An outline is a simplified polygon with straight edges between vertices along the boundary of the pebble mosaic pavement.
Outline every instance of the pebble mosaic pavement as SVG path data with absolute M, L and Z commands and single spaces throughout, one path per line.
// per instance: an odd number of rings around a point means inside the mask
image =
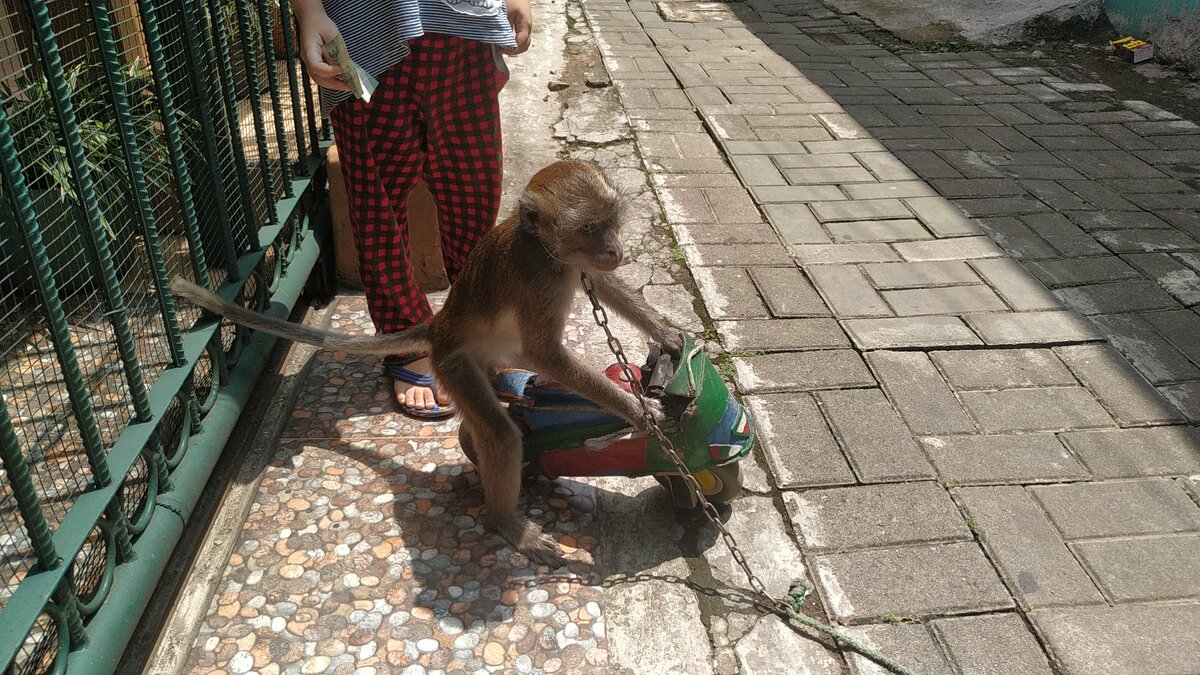
M 393 413 L 376 359 L 318 352 L 272 462 L 263 475 L 252 509 L 188 661 L 191 673 L 326 673 L 367 675 L 398 672 L 498 672 L 507 666 L 519 672 L 570 673 L 602 669 L 607 661 L 602 598 L 593 569 L 595 489 L 576 480 L 539 481 L 528 488 L 522 507 L 557 539 L 573 562 L 546 581 L 532 582 L 536 569 L 481 526 L 482 495 L 474 469 L 457 445 L 456 422 L 421 423 Z M 362 296 L 342 296 L 332 317 L 331 328 L 363 333 L 371 330 Z M 582 351 L 574 318 L 566 339 L 573 349 Z

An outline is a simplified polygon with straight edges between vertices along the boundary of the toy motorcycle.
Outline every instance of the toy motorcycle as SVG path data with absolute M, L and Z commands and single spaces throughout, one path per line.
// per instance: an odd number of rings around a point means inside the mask
M 603 409 L 591 401 L 528 370 L 503 370 L 494 378 L 493 387 L 522 432 L 526 471 L 550 476 L 652 476 L 670 490 L 676 508 L 695 508 L 697 501 L 655 435 L 635 430 L 627 421 Z M 706 353 L 685 334 L 679 364 L 655 345 L 640 370 L 640 383 L 644 393 L 661 401 L 668 417 L 662 427 L 710 502 L 723 505 L 738 495 L 744 481 L 740 461 L 750 453 L 755 437 L 753 424 L 746 410 L 731 393 Z M 630 385 L 621 379 L 621 365 L 613 364 L 604 374 L 628 392 Z M 464 435 L 462 445 L 470 460 L 475 461 L 470 439 Z

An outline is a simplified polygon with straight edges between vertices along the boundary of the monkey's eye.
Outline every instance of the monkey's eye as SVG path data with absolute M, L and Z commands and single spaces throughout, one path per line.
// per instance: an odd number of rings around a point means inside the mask
M 592 235 L 596 233 L 599 229 L 599 225 L 595 223 L 589 223 L 582 228 L 582 232 L 586 235 Z

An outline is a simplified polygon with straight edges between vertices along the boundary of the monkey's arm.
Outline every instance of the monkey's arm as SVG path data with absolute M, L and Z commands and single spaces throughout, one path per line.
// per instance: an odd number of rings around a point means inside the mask
M 603 407 L 620 415 L 639 429 L 646 429 L 640 402 L 636 397 L 620 388 L 606 377 L 590 368 L 575 355 L 558 343 L 543 343 L 536 345 L 526 345 L 527 356 L 540 373 L 548 376 L 565 387 Z M 661 403 L 654 399 L 648 399 L 647 403 L 660 422 L 663 414 Z
M 630 322 L 652 340 L 661 345 L 675 356 L 679 355 L 682 345 L 678 329 L 670 324 L 668 320 L 654 310 L 637 295 L 619 280 L 609 275 L 593 275 L 592 279 L 598 300 L 607 308 L 612 310 Z

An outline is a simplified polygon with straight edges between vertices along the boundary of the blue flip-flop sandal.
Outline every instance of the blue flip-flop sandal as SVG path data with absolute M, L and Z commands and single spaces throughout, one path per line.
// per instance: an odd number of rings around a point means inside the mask
M 410 407 L 402 403 L 392 394 L 396 404 L 402 412 L 413 417 L 423 419 L 443 419 L 451 416 L 457 411 L 453 402 L 443 406 L 436 402 L 436 398 L 438 391 L 436 380 L 432 375 L 419 374 L 404 367 L 416 361 L 427 356 L 423 354 L 407 355 L 390 363 L 385 363 L 384 372 L 388 377 L 414 386 L 430 388 L 434 393 L 435 399 L 435 407 L 419 409 Z

